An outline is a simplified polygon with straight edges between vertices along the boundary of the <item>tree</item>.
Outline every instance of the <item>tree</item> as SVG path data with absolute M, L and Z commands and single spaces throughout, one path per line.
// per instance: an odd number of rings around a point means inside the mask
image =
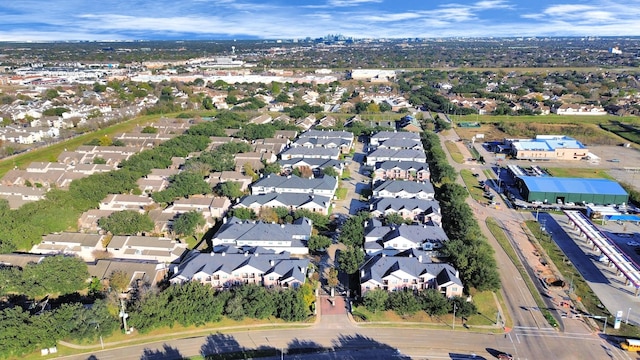
M 125 271 L 121 270 L 114 270 L 111 274 L 109 278 L 109 283 L 110 287 L 119 293 L 124 293 L 129 287 L 131 279 L 131 275 Z
M 293 174 L 299 177 L 308 179 L 313 177 L 313 170 L 308 166 L 298 166 L 300 167 L 296 167 L 293 171 Z
M 6 274 L 0 277 L 10 281 L 6 288 L 10 292 L 24 294 L 30 297 L 38 297 L 50 294 L 58 294 L 63 295 L 72 293 L 86 288 L 87 281 L 89 277 L 86 263 L 79 258 L 60 255 L 50 257 L 46 257 L 40 263 L 28 263 L 21 271 L 2 268 L 0 274 L 9 271 L 13 278 L 7 279 Z
M 420 310 L 420 305 L 415 295 L 410 291 L 404 288 L 404 290 L 392 292 L 389 296 L 388 301 L 388 308 L 395 311 L 398 314 L 402 316 L 409 315 L 413 314 L 419 310 Z
M 154 134 L 158 132 L 158 129 L 156 127 L 150 126 L 145 126 L 141 131 L 141 133 L 152 134 Z
M 322 171 L 325 176 L 336 177 L 340 176 L 339 175 L 338 171 L 335 168 L 331 167 L 327 167 L 322 170 Z
M 276 310 L 276 306 L 274 292 L 268 290 L 264 287 L 256 284 L 248 284 L 236 289 L 236 291 L 242 294 L 244 313 L 247 317 L 259 319 L 264 319 L 275 314 Z
M 264 168 L 262 170 L 262 174 L 265 175 L 271 174 L 275 174 L 279 175 L 282 171 L 281 166 L 279 163 L 275 162 L 276 163 L 268 163 L 264 164 Z
M 436 316 L 443 315 L 448 313 L 450 309 L 450 304 L 446 297 L 437 290 L 435 289 L 426 289 L 419 293 L 419 300 L 421 307 L 425 312 L 431 316 Z
M 232 200 L 235 200 L 243 195 L 241 188 L 242 185 L 238 182 L 228 181 L 217 184 L 215 190 L 218 195 L 227 197 Z
M 262 207 L 259 212 L 258 217 L 261 221 L 269 223 L 275 223 L 279 222 L 280 219 L 275 209 L 267 207 Z
M 313 287 L 311 284 L 311 282 L 307 281 L 300 287 L 300 291 L 304 302 L 306 307 L 311 310 L 311 307 L 316 300 L 315 292 Z
M 385 310 L 389 295 L 388 291 L 378 288 L 371 290 L 367 291 L 364 296 L 364 304 L 366 308 L 370 311 L 374 313 Z
M 331 288 L 335 288 L 339 283 L 338 275 L 338 271 L 336 268 L 332 267 L 328 269 L 327 278 L 327 285 Z
M 451 309 L 455 305 L 456 310 L 455 313 L 456 317 L 468 317 L 477 313 L 477 308 L 474 303 L 467 301 L 463 298 L 458 296 L 454 296 L 449 300 L 451 304 L 450 307 Z
M 173 233 L 185 236 L 191 236 L 195 234 L 196 229 L 205 225 L 205 220 L 201 212 L 193 210 L 179 215 L 178 218 L 173 221 Z
M 277 316 L 286 321 L 300 321 L 306 318 L 308 314 L 308 311 L 300 291 L 296 289 L 288 289 L 279 292 L 277 303 Z
M 236 217 L 240 219 L 245 219 L 247 220 L 252 219 L 256 219 L 257 217 L 253 209 L 247 208 L 237 207 L 230 210 L 230 215 Z
M 150 231 L 154 228 L 154 223 L 148 215 L 149 214 L 140 214 L 139 212 L 132 210 L 124 210 L 122 211 L 118 211 L 113 213 L 107 217 L 100 218 L 98 221 L 98 225 L 103 229 L 115 235 L 133 235 L 141 232 Z
M 311 235 L 310 239 L 308 241 L 307 247 L 308 247 L 310 251 L 314 252 L 326 249 L 330 246 L 332 242 L 330 238 L 322 235 Z
M 352 246 L 348 246 L 346 250 L 341 252 L 338 261 L 340 269 L 349 275 L 353 274 L 358 271 L 359 267 L 364 263 L 364 253 L 361 248 Z
M 47 100 L 51 100 L 58 97 L 59 95 L 58 91 L 55 89 L 49 89 L 47 90 L 46 90 L 43 97 Z

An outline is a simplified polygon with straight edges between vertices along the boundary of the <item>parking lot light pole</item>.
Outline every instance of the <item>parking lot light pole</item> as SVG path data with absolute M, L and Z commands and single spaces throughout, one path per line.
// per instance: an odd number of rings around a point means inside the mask
M 628 324 L 629 322 L 629 317 L 631 310 L 631 306 L 628 310 L 625 322 L 625 324 Z

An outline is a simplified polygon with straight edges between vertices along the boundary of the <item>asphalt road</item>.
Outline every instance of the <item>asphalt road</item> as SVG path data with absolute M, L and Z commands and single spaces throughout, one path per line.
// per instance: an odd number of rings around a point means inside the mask
M 215 333 L 205 337 L 195 337 L 93 352 L 81 355 L 67 357 L 63 359 L 177 359 L 190 356 L 215 354 L 237 351 L 244 349 L 273 349 L 284 350 L 285 358 L 323 359 L 344 358 L 335 354 L 347 354 L 345 358 L 362 359 L 377 358 L 434 359 L 457 359 L 474 354 L 486 359 L 495 359 L 498 352 L 509 352 L 517 359 L 627 359 L 625 352 L 603 341 L 598 335 L 558 333 L 554 330 L 530 329 L 518 329 L 504 336 L 466 330 L 452 331 L 399 328 L 350 327 L 346 329 L 325 328 L 320 325 L 307 329 L 240 331 L 229 334 Z M 310 348 L 331 348 L 331 353 L 306 355 L 288 356 L 289 349 Z

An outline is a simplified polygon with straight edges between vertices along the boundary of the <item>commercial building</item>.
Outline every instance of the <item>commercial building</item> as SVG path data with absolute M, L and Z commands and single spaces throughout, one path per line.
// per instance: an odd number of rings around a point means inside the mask
M 570 137 L 558 135 L 539 135 L 534 139 L 505 139 L 504 143 L 504 147 L 515 159 L 546 160 L 580 160 L 586 158 L 589 154 L 589 150 L 580 142 Z
M 578 178 L 568 178 L 525 176 L 520 176 L 516 178 L 516 186 L 525 201 L 532 202 L 536 202 L 565 204 L 569 202 L 578 203 L 607 204 L 617 204 L 628 203 L 629 196 L 619 183 L 606 179 Z

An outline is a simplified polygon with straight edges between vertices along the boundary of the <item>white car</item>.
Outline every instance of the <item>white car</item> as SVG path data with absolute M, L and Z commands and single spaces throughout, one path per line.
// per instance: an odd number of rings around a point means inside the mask
M 630 246 L 640 246 L 640 243 L 639 243 L 635 241 L 634 241 L 627 242 L 627 245 Z

